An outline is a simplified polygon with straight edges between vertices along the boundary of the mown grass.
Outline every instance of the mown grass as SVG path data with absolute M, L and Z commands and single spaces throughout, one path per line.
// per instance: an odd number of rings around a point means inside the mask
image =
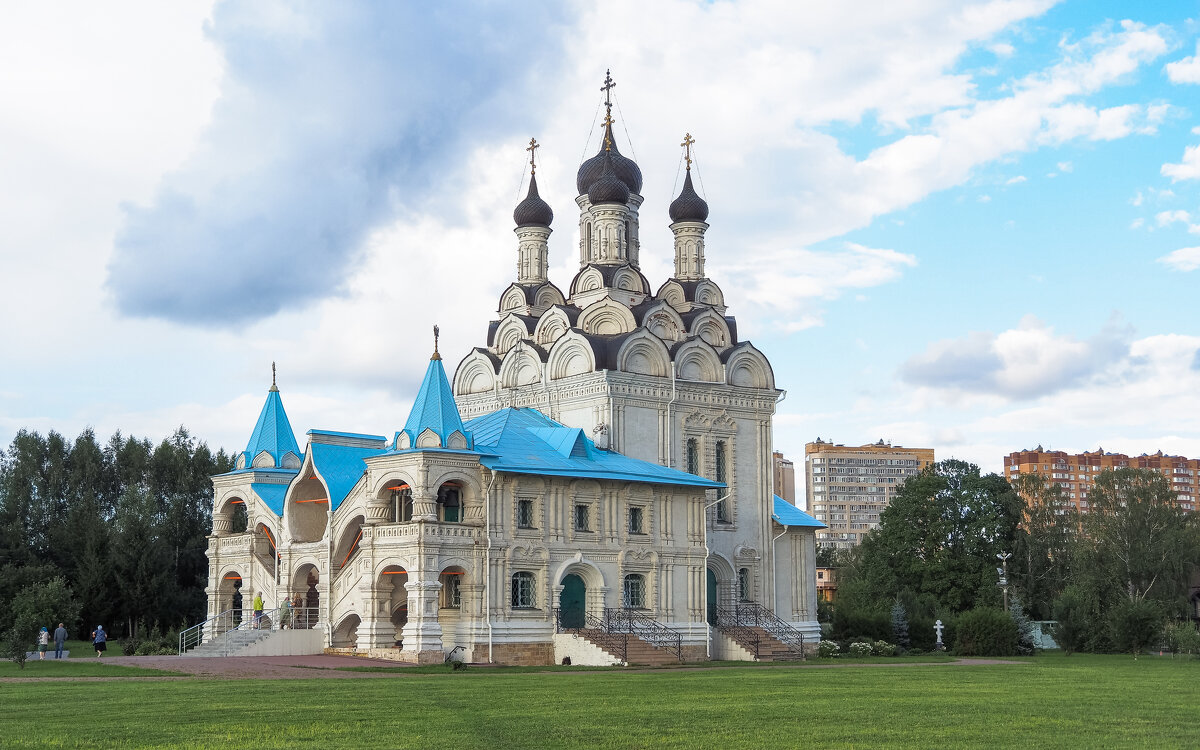
M 965 747 L 1200 747 L 1195 711 L 1200 661 L 1078 655 L 1038 657 L 1020 665 L 969 666 L 941 665 L 825 669 L 745 668 L 611 672 L 522 674 L 479 669 L 391 678 L 88 683 L 0 683 L 0 721 L 6 746 L 318 747 L 527 748 L 598 748 Z
M 0 678 L 33 678 L 56 677 L 70 678 L 79 677 L 115 677 L 150 676 L 178 676 L 179 673 L 153 669 L 105 664 L 102 660 L 94 658 L 90 661 L 71 659 L 54 660 L 48 656 L 47 660 L 28 659 L 23 670 L 13 661 L 0 661 Z

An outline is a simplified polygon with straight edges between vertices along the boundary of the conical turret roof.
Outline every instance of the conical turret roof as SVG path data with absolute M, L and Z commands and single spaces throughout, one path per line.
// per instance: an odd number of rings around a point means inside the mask
M 245 466 L 252 466 L 256 457 L 264 451 L 268 452 L 275 460 L 270 468 L 282 468 L 282 458 L 289 452 L 300 458 L 300 450 L 285 410 L 277 387 L 273 384 L 269 392 L 245 451 Z
M 411 446 L 417 447 L 418 437 L 428 429 L 440 437 L 439 447 L 446 448 L 450 437 L 456 431 L 463 435 L 468 449 L 472 446 L 471 436 L 465 429 L 439 354 L 435 353 L 429 364 L 423 382 L 404 427 L 403 432 L 408 435 Z

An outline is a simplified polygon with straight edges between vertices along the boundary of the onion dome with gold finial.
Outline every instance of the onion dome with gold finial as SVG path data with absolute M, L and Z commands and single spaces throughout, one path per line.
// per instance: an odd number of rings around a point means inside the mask
M 613 161 L 610 151 L 605 151 L 603 157 L 601 176 L 587 190 L 588 198 L 592 205 L 611 204 L 624 204 L 628 202 L 630 194 L 630 189 L 623 180 L 618 177 L 613 168 Z
M 681 193 L 669 206 L 669 214 L 672 222 L 692 221 L 705 222 L 710 211 L 707 202 L 697 194 L 694 188 L 691 176 L 691 147 L 695 141 L 688 132 L 680 145 L 684 147 L 687 166 L 685 180 Z
M 536 181 L 536 175 L 532 175 L 527 196 L 517 206 L 514 211 L 513 217 L 517 227 L 530 226 L 538 226 L 549 227 L 553 218 L 553 212 L 550 206 L 540 197 Z
M 606 116 L 604 122 L 604 133 L 598 153 L 581 164 L 577 173 L 577 190 L 580 195 L 588 193 L 592 185 L 602 177 L 606 151 L 610 151 L 613 171 L 616 177 L 623 182 L 631 193 L 640 194 L 643 182 L 642 173 L 636 162 L 620 154 L 613 136 L 611 110 L 611 89 L 616 86 L 608 73 L 602 88 L 606 95 Z

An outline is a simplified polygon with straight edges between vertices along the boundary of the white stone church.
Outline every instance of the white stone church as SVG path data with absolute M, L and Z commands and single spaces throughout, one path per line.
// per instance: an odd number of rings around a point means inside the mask
M 616 148 L 609 105 L 600 151 L 578 169 L 579 270 L 565 291 L 547 278 L 553 211 L 538 193 L 535 166 L 526 197 L 516 208 L 517 279 L 504 290 L 484 345 L 468 353 L 449 380 L 436 347 L 412 411 L 392 436 L 311 430 L 301 452 L 274 383 L 246 449 L 231 472 L 214 477 L 213 533 L 209 542 L 208 616 L 215 618 L 261 594 L 269 611 L 286 598 L 302 605 L 328 647 L 423 663 L 451 658 L 514 664 L 648 662 L 668 660 L 786 658 L 816 646 L 815 531 L 823 525 L 772 493 L 772 418 L 780 396 L 767 357 L 739 335 L 720 288 L 704 274 L 708 204 L 693 190 L 690 153 L 682 191 L 669 208 L 676 272 L 655 290 L 640 270 L 642 171 Z

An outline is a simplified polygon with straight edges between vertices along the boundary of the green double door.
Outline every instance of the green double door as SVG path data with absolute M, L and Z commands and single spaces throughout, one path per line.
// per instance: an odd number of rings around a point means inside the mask
M 709 624 L 713 626 L 717 626 L 717 614 L 718 596 L 717 579 L 714 572 L 711 569 L 707 571 L 707 619 Z
M 560 623 L 563 628 L 581 628 L 585 627 L 586 587 L 582 578 L 575 574 L 569 574 L 563 578 L 559 604 L 560 614 Z

